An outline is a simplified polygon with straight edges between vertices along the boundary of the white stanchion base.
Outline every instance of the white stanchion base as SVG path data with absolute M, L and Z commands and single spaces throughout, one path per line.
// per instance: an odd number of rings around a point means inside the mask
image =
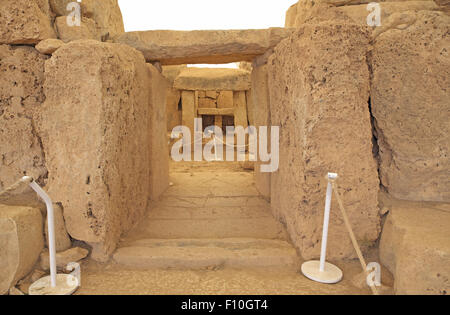
M 56 287 L 52 287 L 51 284 L 50 276 L 43 277 L 32 284 L 29 289 L 29 295 L 70 295 L 74 293 L 78 289 L 79 285 L 78 279 L 72 275 L 66 274 L 58 274 L 56 278 Z
M 320 261 L 308 261 L 303 264 L 301 268 L 302 273 L 308 278 L 314 281 L 327 284 L 333 284 L 337 283 L 341 281 L 343 277 L 343 272 L 336 266 L 332 264 L 326 262 L 325 267 L 323 272 L 320 271 Z

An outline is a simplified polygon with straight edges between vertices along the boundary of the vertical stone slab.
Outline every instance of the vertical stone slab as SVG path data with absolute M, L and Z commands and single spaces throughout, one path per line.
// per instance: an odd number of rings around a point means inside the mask
M 127 46 L 87 40 L 72 42 L 58 49 L 46 63 L 45 72 L 45 90 L 46 100 L 43 106 L 40 128 L 45 152 L 49 167 L 48 190 L 55 202 L 60 202 L 63 207 L 67 230 L 73 238 L 87 242 L 93 246 L 92 258 L 105 261 L 115 249 L 122 233 L 127 231 L 140 220 L 147 206 L 149 196 L 150 148 L 149 122 L 150 82 L 149 70 L 141 53 Z
M 36 44 L 43 40 L 50 38 L 56 38 L 55 32 L 51 24 L 48 1 L 45 6 L 45 1 L 29 0 L 1 0 L 0 5 L 0 44 L 8 44 L 15 45 L 24 44 L 28 45 L 32 44 Z
M 182 98 L 182 125 L 188 127 L 191 132 L 191 137 L 193 140 L 194 130 L 194 119 L 196 116 L 196 102 L 197 104 L 196 98 L 198 101 L 198 97 L 196 97 L 196 92 L 192 91 L 183 91 L 181 92 Z
M 43 91 L 44 77 L 44 64 L 47 57 L 38 53 L 33 47 L 0 45 L 0 165 L 0 191 L 13 184 L 24 175 L 32 176 L 42 185 L 47 173 L 45 165 L 45 158 L 38 134 L 36 130 L 36 114 L 40 109 L 41 105 L 45 98 Z
M 234 94 L 234 108 L 235 122 L 235 126 L 242 126 L 244 129 L 248 127 L 247 104 L 246 103 L 246 92 L 244 91 L 235 91 Z
M 255 105 L 254 109 L 255 125 L 258 129 L 258 134 L 260 125 L 270 127 L 270 104 L 269 93 L 268 78 L 267 65 L 261 65 L 263 66 L 254 67 L 252 73 L 252 88 L 251 92 L 253 101 Z M 266 198 L 270 198 L 270 180 L 271 176 L 270 173 L 264 173 L 260 172 L 261 162 L 259 158 L 255 164 L 255 185 L 259 192 Z M 269 136 L 268 143 L 269 153 L 270 151 L 270 133 Z
M 217 100 L 217 108 L 233 108 L 233 91 L 220 91 Z
M 256 113 L 256 109 L 255 108 L 256 104 L 254 102 L 252 98 L 252 94 L 251 90 L 249 90 L 245 92 L 246 94 L 247 112 L 249 124 L 252 126 L 255 126 L 256 120 L 256 116 L 255 118 Z
M 379 147 L 380 175 L 382 184 L 393 198 L 420 201 L 450 201 L 450 114 L 449 97 L 450 75 L 450 58 L 447 50 L 450 45 L 449 33 L 450 17 L 442 12 L 433 12 L 421 11 L 417 13 L 410 12 L 410 21 L 414 21 L 410 27 L 401 30 L 395 29 L 388 30 L 377 37 L 371 55 L 373 74 L 371 100 Z
M 167 114 L 167 128 L 168 132 L 172 131 L 174 127 L 181 125 L 181 110 L 179 110 L 179 104 L 181 100 L 181 92 L 169 86 L 168 90 L 167 91 L 166 110 Z
M 268 63 L 270 99 L 271 124 L 280 126 L 280 170 L 271 175 L 271 205 L 273 210 L 282 221 L 286 223 L 290 237 L 305 259 L 319 258 L 327 181 L 325 177 L 328 171 L 339 173 L 338 187 L 356 236 L 363 248 L 372 245 L 377 240 L 380 230 L 380 221 L 377 196 L 379 184 L 376 162 L 372 154 L 372 127 L 368 101 L 370 77 L 366 56 L 369 45 L 369 35 L 365 27 L 327 23 L 302 25 L 290 38 L 277 46 Z M 332 205 L 328 243 L 328 257 L 332 259 L 356 257 L 334 197 Z
M 149 70 L 151 83 L 150 118 L 150 181 L 150 198 L 153 200 L 158 200 L 161 195 L 169 186 L 169 165 L 168 148 L 166 128 L 167 115 L 166 110 L 166 91 L 168 90 L 169 84 L 168 80 L 154 67 L 151 64 L 147 64 Z
M 215 126 L 219 126 L 217 127 L 222 128 L 223 122 L 223 117 L 221 116 L 215 116 Z

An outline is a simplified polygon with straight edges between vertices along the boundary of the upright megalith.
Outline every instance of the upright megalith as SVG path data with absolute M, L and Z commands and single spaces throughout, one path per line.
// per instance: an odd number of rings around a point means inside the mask
M 150 183 L 150 188 L 149 197 L 153 200 L 158 200 L 169 186 L 169 172 L 168 145 L 166 127 L 167 129 L 167 112 L 166 107 L 167 97 L 167 93 L 170 83 L 153 65 L 147 64 L 149 71 L 150 79 L 150 85 L 147 87 L 150 91 L 150 99 L 149 103 L 150 109 L 149 116 L 150 120 L 149 124 L 150 130 L 150 171 L 149 175 Z
M 364 26 L 368 26 L 368 20 L 376 22 L 375 15 L 370 15 L 379 12 L 379 26 L 382 26 L 389 17 L 394 14 L 409 11 L 432 10 L 440 10 L 440 7 L 432 0 L 409 1 L 401 0 L 393 1 L 389 0 L 376 2 L 379 10 L 372 6 L 368 6 L 369 3 L 374 1 L 366 0 L 345 1 L 337 0 L 302 0 L 290 7 L 286 14 L 286 18 L 285 27 L 299 27 L 305 23 L 316 23 L 326 21 L 344 23 L 352 23 Z
M 268 61 L 271 125 L 280 126 L 280 167 L 278 172 L 271 174 L 271 206 L 277 217 L 286 224 L 292 241 L 305 259 L 319 258 L 324 204 L 327 182 L 325 178 L 327 172 L 336 172 L 341 176 L 337 185 L 357 238 L 363 246 L 371 245 L 379 237 L 380 221 L 377 197 L 379 183 L 376 163 L 372 153 L 372 128 L 368 102 L 369 96 L 370 78 L 366 55 L 369 44 L 369 34 L 365 28 L 355 25 L 342 25 L 330 23 L 304 24 L 289 38 L 276 47 L 275 54 Z M 355 255 L 336 202 L 333 200 L 329 235 L 329 258 L 349 258 Z
M 267 126 L 271 126 L 270 111 L 270 103 L 268 75 L 268 65 L 261 65 L 253 68 L 251 76 L 252 86 L 251 90 L 252 100 L 255 105 L 255 127 Z M 271 197 L 270 188 L 271 173 L 263 173 L 260 168 L 263 163 L 257 160 L 255 170 L 255 185 L 258 190 L 264 197 L 269 198 Z
M 44 74 L 44 63 L 47 57 L 38 53 L 33 47 L 0 45 L 0 163 L 0 191 L 13 184 L 25 174 L 34 177 L 39 183 L 43 184 L 46 177 L 45 157 L 42 148 L 40 138 L 36 130 L 36 114 L 40 109 L 45 97 L 43 92 Z
M 48 190 L 55 202 L 61 203 L 64 209 L 64 217 L 68 231 L 73 238 L 87 242 L 93 246 L 93 259 L 104 260 L 113 252 L 121 234 L 129 229 L 140 219 L 146 208 L 149 195 L 150 149 L 150 96 L 149 89 L 151 82 L 149 70 L 141 53 L 128 46 L 87 40 L 72 42 L 58 49 L 46 63 L 45 72 L 45 90 L 46 100 L 43 106 L 39 130 L 41 134 L 49 169 Z
M 400 199 L 450 202 L 450 184 L 449 180 L 450 158 L 450 114 L 449 97 L 450 75 L 450 57 L 448 52 L 450 41 L 448 34 L 450 30 L 450 17 L 444 13 L 421 11 L 419 13 L 409 12 L 411 24 L 406 27 L 393 27 L 384 31 L 376 38 L 371 55 L 371 63 L 373 71 L 371 103 L 375 122 L 379 147 L 380 175 L 382 184 L 392 196 Z
M 51 14 L 47 1 L 37 0 L 0 0 L 0 44 L 36 44 L 42 40 L 50 38 L 56 38 L 56 35 L 51 23 Z

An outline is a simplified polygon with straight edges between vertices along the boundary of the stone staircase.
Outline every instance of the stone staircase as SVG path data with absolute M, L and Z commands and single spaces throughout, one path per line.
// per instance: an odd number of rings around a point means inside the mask
M 269 203 L 260 197 L 254 186 L 252 173 L 234 169 L 218 169 L 206 163 L 204 170 L 196 170 L 188 169 L 172 171 L 171 178 L 173 184 L 163 196 L 160 201 L 155 203 L 144 219 L 121 243 L 114 256 L 115 262 L 123 266 L 146 269 L 158 268 L 167 269 L 217 269 L 226 267 L 237 268 L 271 267 L 288 268 L 298 268 L 299 260 L 295 250 L 287 240 L 287 235 L 283 226 L 272 217 Z

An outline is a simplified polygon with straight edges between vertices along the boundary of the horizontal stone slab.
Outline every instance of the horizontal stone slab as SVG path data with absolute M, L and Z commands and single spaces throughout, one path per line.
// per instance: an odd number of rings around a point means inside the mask
M 250 73 L 247 71 L 239 69 L 195 68 L 188 68 L 181 72 L 174 82 L 174 88 L 181 90 L 215 91 L 245 91 L 250 89 L 251 85 L 251 80 Z
M 198 114 L 201 115 L 223 116 L 234 116 L 234 108 L 199 108 L 198 110 Z
M 274 47 L 283 39 L 287 37 L 292 33 L 292 29 L 278 28 L 269 28 L 271 29 L 251 30 L 212 30 L 190 31 L 172 31 L 164 30 L 152 31 L 130 32 L 125 33 L 115 38 L 115 42 L 126 44 L 140 50 L 144 55 L 148 62 L 159 61 L 164 65 L 189 64 L 217 64 L 244 61 L 251 61 L 257 56 L 262 55 L 269 49 Z

